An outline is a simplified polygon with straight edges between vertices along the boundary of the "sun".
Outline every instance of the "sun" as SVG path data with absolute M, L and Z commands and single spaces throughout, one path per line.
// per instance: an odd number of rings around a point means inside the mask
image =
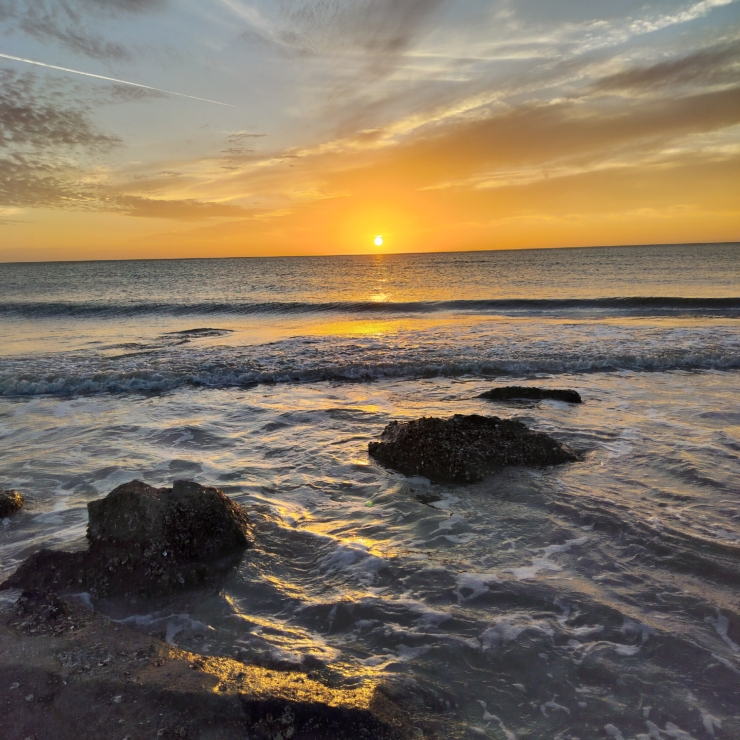
M 384 245 L 384 240 L 382 235 L 379 235 L 374 238 L 374 243 L 376 247 L 380 247 Z

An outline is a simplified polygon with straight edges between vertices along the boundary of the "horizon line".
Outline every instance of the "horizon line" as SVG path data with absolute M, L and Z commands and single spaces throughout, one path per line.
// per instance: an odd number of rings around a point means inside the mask
M 601 245 L 576 245 L 552 247 L 534 247 L 491 249 L 473 249 L 397 252 L 330 253 L 322 254 L 264 255 L 250 255 L 211 257 L 145 257 L 123 258 L 64 259 L 30 260 L 4 260 L 0 257 L 0 265 L 13 264 L 63 264 L 109 262 L 151 262 L 264 259 L 293 259 L 339 257 L 383 257 L 444 254 L 465 254 L 499 252 L 551 251 L 557 250 L 667 247 L 712 246 L 717 245 L 740 246 L 740 239 L 731 241 L 683 242 L 667 242 Z

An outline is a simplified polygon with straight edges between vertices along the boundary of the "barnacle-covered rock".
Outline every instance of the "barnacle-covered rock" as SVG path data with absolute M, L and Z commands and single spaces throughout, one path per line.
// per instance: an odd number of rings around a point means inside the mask
M 88 591 L 94 596 L 139 594 L 144 595 L 163 595 L 195 586 L 208 585 L 233 568 L 252 541 L 249 519 L 245 510 L 218 489 L 187 481 L 176 481 L 172 488 L 156 488 L 135 480 L 114 489 L 106 498 L 89 502 L 88 550 L 80 552 L 42 550 L 30 556 L 0 588 L 15 588 L 60 591 Z
M 577 461 L 579 457 L 572 449 L 544 433 L 532 431 L 519 421 L 473 415 L 456 415 L 448 419 L 426 417 L 408 422 L 392 422 L 386 426 L 379 441 L 370 442 L 369 454 L 386 466 L 408 475 L 420 475 L 435 481 L 470 483 L 480 481 L 486 474 L 507 466 L 547 466 Z

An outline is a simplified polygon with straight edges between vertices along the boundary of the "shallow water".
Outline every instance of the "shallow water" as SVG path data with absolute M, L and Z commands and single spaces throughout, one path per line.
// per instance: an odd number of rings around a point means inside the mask
M 516 310 L 520 313 L 445 309 L 414 317 L 395 310 L 369 319 L 346 310 L 290 318 L 292 328 L 269 314 L 254 331 L 223 313 L 205 324 L 189 315 L 59 320 L 61 340 L 45 318 L 7 318 L 11 349 L 3 352 L 4 398 L 0 399 L 0 485 L 18 487 L 30 500 L 26 511 L 0 525 L 0 577 L 41 546 L 85 547 L 86 503 L 135 477 L 160 486 L 182 477 L 217 485 L 249 508 L 257 530 L 256 545 L 219 593 L 194 593 L 166 603 L 99 603 L 97 609 L 144 626 L 181 647 L 281 668 L 300 666 L 337 685 L 382 679 L 414 714 L 419 727 L 445 738 L 740 738 L 740 421 L 740 334 L 732 307 L 667 311 L 580 306 Z M 386 470 L 367 457 L 367 445 L 390 420 L 473 412 L 515 417 L 585 452 L 583 462 L 549 469 L 509 469 L 472 486 L 435 485 Z M 493 384 L 520 382 L 579 389 L 585 403 L 496 404 L 475 397 Z M 125 329 L 139 343 L 160 343 L 141 359 L 111 359 L 108 349 L 81 347 L 88 332 L 109 347 Z M 179 336 L 188 342 L 166 344 L 163 333 L 204 327 L 223 331 Z M 125 362 L 134 363 L 140 384 L 124 385 Z M 458 275 L 465 297 L 484 298 Z M 709 294 L 693 272 L 694 296 Z M 261 376 L 247 375 L 248 362 L 260 363 Z M 116 393 L 101 391 L 114 376 Z M 729 288 L 712 295 L 732 298 Z

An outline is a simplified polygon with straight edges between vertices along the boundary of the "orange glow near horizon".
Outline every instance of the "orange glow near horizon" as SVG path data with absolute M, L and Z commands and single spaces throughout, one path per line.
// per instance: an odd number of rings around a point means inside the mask
M 99 86 L 65 87 L 59 71 L 24 70 L 21 62 L 4 61 L 0 76 L 0 98 L 15 101 L 3 155 L 8 175 L 0 186 L 0 261 L 226 257 L 400 253 L 739 241 L 740 237 L 740 91 L 735 72 L 738 56 L 726 43 L 728 4 L 699 3 L 701 14 L 671 16 L 684 35 L 638 33 L 628 39 L 606 29 L 620 11 L 580 5 L 575 18 L 565 3 L 547 14 L 554 46 L 550 73 L 541 75 L 541 27 L 515 3 L 509 21 L 499 16 L 481 24 L 462 17 L 454 33 L 441 24 L 430 38 L 411 35 L 392 55 L 382 43 L 358 47 L 358 37 L 334 38 L 342 32 L 317 10 L 311 53 L 275 57 L 270 47 L 251 44 L 254 34 L 241 33 L 239 45 L 211 43 L 225 28 L 204 16 L 183 36 L 167 37 L 173 48 L 195 49 L 212 60 L 183 54 L 180 62 L 159 70 L 163 89 L 188 90 L 197 83 L 196 97 L 230 102 L 250 100 L 249 110 L 158 96 L 126 95 Z M 625 10 L 624 28 L 653 28 L 649 6 Z M 522 44 L 514 73 L 511 61 L 483 51 L 515 43 Z M 261 61 L 259 76 L 228 74 L 246 59 Z M 393 18 L 385 30 L 397 29 L 397 3 L 379 3 Z M 602 61 L 585 63 L 584 47 L 601 49 Z M 175 27 L 163 7 L 160 30 L 166 35 Z M 590 33 L 587 45 L 575 43 L 577 33 Z M 281 40 L 305 38 L 287 29 Z M 76 70 L 73 58 L 59 66 Z M 284 22 L 300 24 L 300 13 Z

